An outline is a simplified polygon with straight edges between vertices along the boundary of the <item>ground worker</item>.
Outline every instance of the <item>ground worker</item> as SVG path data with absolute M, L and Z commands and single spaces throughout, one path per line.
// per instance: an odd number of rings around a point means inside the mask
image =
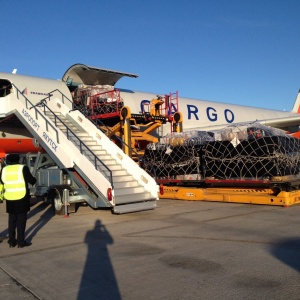
M 8 222 L 8 229 L 9 237 L 8 242 L 10 247 L 15 247 L 17 244 L 19 249 L 31 245 L 31 243 L 25 241 L 25 233 L 27 218 L 27 213 L 30 209 L 30 193 L 28 184 L 36 184 L 36 178 L 32 176 L 28 167 L 25 165 L 20 164 L 20 156 L 17 154 L 11 154 L 6 157 L 6 166 L 1 170 L 0 177 L 0 183 L 3 184 L 4 191 L 3 196 L 3 200 L 6 200 L 6 211 L 9 215 Z

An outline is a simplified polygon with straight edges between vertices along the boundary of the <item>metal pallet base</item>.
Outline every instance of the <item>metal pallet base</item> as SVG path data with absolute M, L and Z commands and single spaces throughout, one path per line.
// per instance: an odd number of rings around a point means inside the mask
M 286 207 L 300 203 L 300 190 L 290 191 L 291 192 L 281 191 L 278 195 L 274 195 L 274 193 L 271 189 L 265 188 L 259 189 L 261 188 L 204 188 L 164 186 L 164 190 L 163 194 L 159 193 L 159 198 L 162 199 L 187 200 L 188 201 L 210 201 L 221 202 L 244 203 L 253 204 L 274 205 Z

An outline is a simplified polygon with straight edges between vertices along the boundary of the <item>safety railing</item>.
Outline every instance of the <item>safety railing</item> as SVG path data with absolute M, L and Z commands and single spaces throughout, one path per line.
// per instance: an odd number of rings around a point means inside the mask
M 105 128 L 105 131 L 109 132 L 111 137 L 114 137 L 121 144 L 123 148 L 126 147 L 134 154 L 137 159 L 140 166 L 148 166 L 147 170 L 144 170 L 147 172 L 153 177 L 156 179 L 156 172 L 155 170 L 150 163 L 134 150 L 131 146 L 126 143 L 118 136 L 108 127 L 99 119 L 97 119 L 95 115 L 93 119 L 86 111 L 87 110 L 77 105 L 70 99 L 66 96 L 65 96 L 60 90 L 56 89 L 48 93 L 50 95 L 41 100 L 42 101 L 51 99 L 51 97 L 54 97 L 54 93 L 58 93 L 60 96 L 58 97 L 64 104 L 68 102 L 71 103 L 72 108 L 71 112 L 73 110 L 77 110 L 81 112 L 85 117 L 97 127 L 101 130 L 99 127 L 99 125 Z
M 112 187 L 113 189 L 113 182 L 112 171 L 106 166 L 104 162 L 101 161 L 97 155 L 95 155 L 93 151 L 74 133 L 63 121 L 60 117 L 55 114 L 46 104 L 44 100 L 43 100 L 36 105 L 42 105 L 42 107 L 44 114 L 48 116 L 46 112 L 50 112 L 54 118 L 54 123 L 57 128 L 58 126 L 58 121 L 65 128 L 66 134 L 67 139 L 71 141 L 77 148 L 79 148 L 80 153 L 86 157 L 90 155 L 92 158 L 92 160 L 88 158 L 91 162 L 93 162 L 95 169 L 101 173 L 110 181 Z M 102 166 L 105 170 L 101 169 L 101 167 L 99 169 L 99 165 Z
M 49 133 L 49 127 L 51 127 L 55 133 L 56 141 L 58 144 L 59 142 L 59 135 L 58 131 L 47 119 L 36 107 L 20 90 L 13 84 L 12 85 L 16 91 L 17 99 L 19 99 L 21 102 L 19 95 L 20 97 L 20 94 L 25 102 L 24 104 L 27 110 L 28 108 L 29 110 L 34 109 L 35 116 L 36 120 L 39 120 L 39 116 L 44 120 L 46 127 L 46 129 Z
M 35 117 L 38 121 L 38 116 L 41 116 L 45 122 L 47 132 L 50 126 L 54 130 L 56 137 L 56 141 L 59 145 L 59 133 L 56 127 L 58 127 L 58 121 L 65 127 L 67 139 L 71 141 L 75 146 L 74 140 L 79 143 L 79 150 L 82 155 L 86 156 L 86 153 L 90 153 L 93 159 L 94 167 L 100 172 L 108 179 L 113 189 L 113 181 L 112 172 L 93 152 L 66 124 L 46 105 L 45 100 L 52 96 L 50 91 L 49 97 L 44 98 L 38 103 L 34 105 L 27 97 L 23 95 L 21 91 L 14 85 L 17 92 L 17 97 L 20 101 L 19 95 L 21 95 L 25 101 L 25 107 L 28 109 L 34 109 L 35 113 Z M 48 117 L 49 117 L 46 113 L 46 109 L 52 114 L 54 118 L 54 122 L 55 126 L 50 122 L 49 123 Z M 60 92 L 62 95 L 62 100 L 66 99 L 70 100 Z M 42 106 L 43 113 L 36 108 Z M 99 167 L 99 165 L 104 167 L 105 171 Z M 71 136 L 73 139 L 72 141 Z

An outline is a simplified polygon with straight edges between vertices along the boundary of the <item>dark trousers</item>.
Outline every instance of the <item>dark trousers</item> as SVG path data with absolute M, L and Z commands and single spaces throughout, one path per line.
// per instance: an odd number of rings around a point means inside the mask
M 27 218 L 27 212 L 23 212 L 25 213 L 12 214 L 14 213 L 9 213 L 8 224 L 9 239 L 8 243 L 16 243 L 19 245 L 23 245 L 25 242 L 25 233 Z M 17 239 L 16 236 L 16 230 L 17 232 Z

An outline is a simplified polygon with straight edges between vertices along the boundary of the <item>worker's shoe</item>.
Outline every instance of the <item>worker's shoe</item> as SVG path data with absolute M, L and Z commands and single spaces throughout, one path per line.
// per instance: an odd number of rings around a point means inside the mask
M 26 242 L 23 243 L 25 244 L 18 245 L 18 249 L 19 248 L 27 247 L 32 245 L 32 243 Z
M 16 242 L 12 242 L 8 241 L 9 247 L 12 248 L 16 246 L 18 244 Z

